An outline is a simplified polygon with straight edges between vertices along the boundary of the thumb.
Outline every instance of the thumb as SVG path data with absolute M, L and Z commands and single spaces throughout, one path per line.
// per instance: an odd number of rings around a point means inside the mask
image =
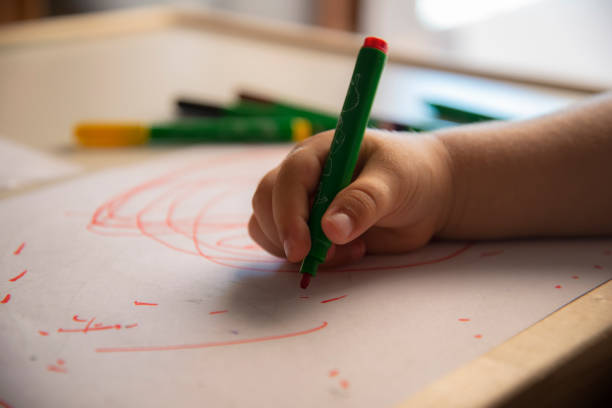
M 397 193 L 397 180 L 387 172 L 369 162 L 355 181 L 337 194 L 322 218 L 322 228 L 327 237 L 335 244 L 345 244 L 357 238 L 382 218 L 391 212 L 393 203 L 397 201 L 395 197 Z

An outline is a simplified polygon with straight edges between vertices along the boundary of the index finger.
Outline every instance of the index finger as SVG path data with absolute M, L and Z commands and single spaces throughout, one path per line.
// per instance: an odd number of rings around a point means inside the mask
M 303 259 L 310 249 L 310 236 L 308 226 L 308 220 L 310 209 L 310 197 L 315 193 L 323 166 L 327 156 L 333 132 L 329 131 L 314 136 L 294 148 L 280 165 L 272 195 L 273 217 L 288 260 L 292 262 L 297 262 Z

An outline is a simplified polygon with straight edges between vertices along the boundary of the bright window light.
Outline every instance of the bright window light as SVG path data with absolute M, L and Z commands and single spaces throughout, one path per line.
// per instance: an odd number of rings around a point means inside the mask
M 416 0 L 416 13 L 420 21 L 428 27 L 437 30 L 442 30 L 452 28 L 481 20 L 484 20 L 498 14 L 510 11 L 541 0 Z

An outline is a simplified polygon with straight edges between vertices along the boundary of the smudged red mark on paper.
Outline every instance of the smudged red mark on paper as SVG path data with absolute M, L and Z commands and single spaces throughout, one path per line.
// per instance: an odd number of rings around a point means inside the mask
M 246 339 L 227 341 L 210 342 L 195 344 L 184 344 L 160 346 L 147 346 L 125 347 L 115 347 L 99 348 L 94 351 L 101 353 L 128 352 L 164 351 L 175 350 L 197 349 L 226 346 L 263 342 L 301 336 L 313 333 L 323 329 L 329 324 L 325 321 L 322 324 L 316 327 L 301 331 L 269 336 Z
M 306 295 L 302 295 L 298 297 L 301 299 L 307 299 L 310 297 Z
M 575 279 L 579 279 L 579 276 L 578 275 L 574 275 L 570 278 Z
M 52 372 L 61 373 L 67 373 L 67 369 L 64 366 L 65 362 L 63 360 L 59 359 L 58 359 L 56 363 L 57 364 L 51 364 L 47 366 L 47 370 Z
M 49 333 L 45 331 L 39 330 L 38 333 L 42 336 L 48 336 L 49 334 Z
M 603 266 L 599 265 L 595 265 L 593 266 L 595 269 L 602 270 L 603 268 Z
M 463 322 L 468 322 L 471 320 L 468 318 L 459 318 L 458 321 Z
M 135 324 L 130 324 L 125 326 L 123 326 L 127 329 L 133 328 L 138 326 L 138 323 L 133 323 Z
M 146 302 L 134 301 L 134 305 L 139 306 L 158 306 L 158 303 L 152 303 Z
M 88 320 L 86 319 L 80 319 L 78 315 L 74 315 L 72 318 L 73 321 L 80 322 L 85 322 Z
M 218 314 L 226 313 L 229 311 L 227 310 L 216 310 L 218 311 L 213 311 L 209 312 L 209 315 L 213 315 Z
M 22 277 L 27 273 L 27 270 L 28 269 L 24 270 L 19 274 L 16 276 L 8 280 L 11 282 L 14 282 L 21 278 Z
M 26 244 L 24 241 L 23 243 L 21 243 L 19 247 L 12 253 L 15 255 L 19 255 L 24 248 Z
M 340 381 L 340 386 L 344 389 L 348 389 L 350 385 L 349 381 L 348 381 L 344 379 L 343 379 L 341 380 Z
M 335 369 L 331 369 L 333 370 L 330 370 L 329 375 L 330 378 L 336 377 L 339 373 L 339 371 Z
M 348 296 L 347 295 L 343 295 L 338 297 L 337 297 L 321 301 L 320 303 L 326 303 L 339 300 L 344 298 Z
M 479 339 L 480 339 L 484 336 L 481 334 L 476 334 L 475 333 L 474 338 Z
M 0 408 L 12 408 L 9 404 L 4 401 L 0 400 Z
M 481 257 L 485 257 L 498 255 L 503 253 L 505 251 L 501 250 L 491 250 L 493 251 L 489 251 L 481 252 L 480 255 Z
M 4 300 L 0 301 L 1 304 L 5 304 L 9 302 L 11 298 L 11 296 L 12 295 L 8 294 L 2 299 Z
M 562 288 L 562 285 L 556 285 L 555 288 L 560 289 Z

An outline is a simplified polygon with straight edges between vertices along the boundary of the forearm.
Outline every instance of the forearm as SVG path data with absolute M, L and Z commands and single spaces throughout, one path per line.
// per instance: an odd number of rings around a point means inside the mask
M 540 118 L 519 122 L 485 124 L 451 129 L 438 134 L 448 153 L 448 161 L 453 181 L 452 201 L 445 225 L 438 235 L 442 237 L 476 239 L 536 236 L 579 236 L 612 234 L 612 95 L 608 94 L 576 107 Z

